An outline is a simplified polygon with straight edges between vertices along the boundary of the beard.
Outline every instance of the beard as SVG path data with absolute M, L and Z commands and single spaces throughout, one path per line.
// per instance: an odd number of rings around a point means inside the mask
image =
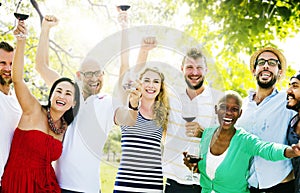
M 277 81 L 278 76 L 277 78 L 277 76 L 273 76 L 273 78 L 268 82 L 263 82 L 259 80 L 259 76 L 260 75 L 256 76 L 257 84 L 262 88 L 267 89 L 273 87 L 273 86 Z
M 0 84 L 4 86 L 5 85 L 10 85 L 12 83 L 12 79 L 11 78 L 9 79 L 4 79 L 0 74 Z
M 300 100 L 297 100 L 297 103 L 295 105 L 291 106 L 287 103 L 286 108 L 289 109 L 293 110 L 297 112 L 300 110 Z M 294 99 L 296 98 L 292 95 L 287 95 L 290 96 L 294 97 Z
M 204 82 L 204 77 L 203 80 L 198 83 L 197 85 L 193 86 L 185 76 L 185 81 L 188 87 L 193 90 L 197 90 L 197 89 L 201 88 Z

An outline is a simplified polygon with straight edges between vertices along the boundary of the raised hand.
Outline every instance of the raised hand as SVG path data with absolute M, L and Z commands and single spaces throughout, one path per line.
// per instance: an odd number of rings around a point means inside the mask
M 118 21 L 122 28 L 123 29 L 127 28 L 128 26 L 128 15 L 126 11 L 123 11 L 118 8 L 119 10 Z
M 147 37 L 143 38 L 141 48 L 142 50 L 149 51 L 155 48 L 156 48 L 157 44 L 157 42 L 156 37 L 155 37 L 149 36 L 151 37 Z
M 27 29 L 25 25 L 25 24 L 24 20 L 18 20 L 18 22 L 17 26 L 13 32 L 13 33 L 17 39 L 17 40 L 21 40 L 26 39 L 27 33 L 28 35 Z
M 48 28 L 48 29 L 52 28 L 52 27 L 57 25 L 59 20 L 54 16 L 52 15 L 46 15 L 43 20 L 42 24 L 42 28 Z

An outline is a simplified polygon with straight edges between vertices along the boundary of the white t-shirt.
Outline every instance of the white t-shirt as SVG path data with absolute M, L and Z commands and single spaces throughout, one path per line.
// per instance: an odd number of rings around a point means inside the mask
M 188 168 L 184 165 L 183 160 L 183 152 L 193 148 L 199 148 L 200 142 L 200 138 L 190 137 L 186 136 L 185 131 L 185 122 L 182 117 L 182 105 L 184 105 L 183 100 L 177 97 L 170 95 L 170 107 L 171 107 L 168 126 L 167 131 L 166 142 L 164 147 L 163 160 L 163 169 L 164 177 L 174 180 L 181 184 L 191 185 L 194 184 L 199 184 L 199 176 L 194 178 L 194 181 L 189 180 L 188 177 L 191 173 Z M 217 119 L 214 108 L 218 101 L 223 95 L 223 93 L 215 90 L 207 86 L 204 91 L 199 95 L 192 100 L 198 106 L 196 106 L 198 113 L 196 118 L 194 121 L 198 122 L 203 128 L 210 127 L 217 124 Z M 182 97 L 188 97 L 185 91 L 178 96 Z
M 53 164 L 54 166 L 58 181 L 61 188 L 73 191 L 88 193 L 99 193 L 100 187 L 100 163 L 102 150 L 109 132 L 113 125 L 113 115 L 114 111 L 111 97 L 105 94 L 89 96 L 86 101 L 80 103 L 80 109 L 75 119 L 68 128 L 63 143 L 63 151 L 61 157 Z
M 6 95 L 0 91 L 0 178 L 3 174 L 5 165 L 7 161 L 9 155 L 11 143 L 15 129 L 17 126 L 19 122 L 22 112 L 21 108 L 15 96 L 16 95 Z M 0 179 L 0 186 L 1 184 L 1 177 Z

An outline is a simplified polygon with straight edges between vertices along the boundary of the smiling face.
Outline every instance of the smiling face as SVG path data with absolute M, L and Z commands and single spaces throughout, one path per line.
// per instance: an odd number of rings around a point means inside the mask
M 77 72 L 77 76 L 82 83 L 82 88 L 83 94 L 85 99 L 90 96 L 99 93 L 102 87 L 103 83 L 103 72 L 100 65 L 97 61 L 91 59 L 89 60 L 85 60 L 81 67 L 80 72 Z
M 203 57 L 199 57 L 196 59 L 190 58 L 192 57 L 187 57 L 181 68 L 182 72 L 183 72 L 184 78 L 188 87 L 193 90 L 196 90 L 202 87 L 205 78 L 206 72 L 207 74 L 207 69 L 204 58 Z
M 159 93 L 160 93 L 162 80 L 159 74 L 156 72 L 149 70 L 143 74 L 141 78 L 142 84 L 142 94 L 143 98 L 147 99 L 151 99 L 155 100 L 155 99 Z
M 300 111 L 300 80 L 296 78 L 292 78 L 290 81 L 288 90 L 287 91 L 287 103 L 286 108 L 294 110 L 298 112 Z
M 71 108 L 71 107 L 75 105 L 75 91 L 74 84 L 73 86 L 70 82 L 64 81 L 59 83 L 58 83 L 54 89 L 50 99 L 51 104 L 51 108 L 54 108 L 55 110 L 64 112 Z
M 215 106 L 215 109 L 216 113 L 218 116 L 219 123 L 222 129 L 230 129 L 234 128 L 234 125 L 242 113 L 241 106 L 241 99 L 240 99 L 234 95 L 226 95 L 226 96 L 222 98 L 217 106 Z
M 255 70 L 254 68 L 253 73 L 256 77 L 257 83 L 260 87 L 265 88 L 272 88 L 275 84 L 279 78 L 282 72 L 279 68 L 279 63 L 273 66 L 274 65 L 269 65 L 268 62 L 266 62 L 262 65 L 256 65 Z M 278 62 L 278 58 L 274 53 L 267 51 L 262 53 L 258 56 L 257 61 L 259 61 L 263 59 L 266 60 L 277 60 Z
M 12 83 L 11 74 L 11 69 L 14 52 L 13 51 L 9 52 L 3 49 L 0 49 L 0 84 L 3 85 L 10 85 Z

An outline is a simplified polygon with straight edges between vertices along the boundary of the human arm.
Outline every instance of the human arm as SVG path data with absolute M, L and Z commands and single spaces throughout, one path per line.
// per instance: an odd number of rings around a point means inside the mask
M 15 35 L 17 39 L 16 48 L 13 60 L 12 71 L 12 79 L 14 86 L 16 95 L 23 112 L 24 115 L 27 115 L 32 114 L 33 110 L 40 105 L 39 103 L 31 93 L 24 81 L 23 73 L 24 69 L 24 54 L 26 42 L 26 37 L 21 37 L 17 35 L 22 34 L 27 34 L 27 29 L 25 25 L 24 21 L 19 20 L 18 23 L 17 27 L 14 31 L 14 35 Z
M 140 88 L 139 86 L 136 90 L 134 90 L 130 91 L 129 96 L 129 105 L 131 108 L 124 107 L 120 107 L 116 109 L 115 114 L 114 120 L 117 125 L 124 125 L 131 126 L 135 125 L 137 119 L 139 103 L 141 95 Z
M 60 76 L 56 71 L 55 71 L 49 67 L 49 37 L 50 29 L 54 26 L 58 24 L 58 19 L 54 16 L 50 16 L 48 15 L 44 17 L 42 24 L 41 32 L 36 55 L 36 64 L 35 68 L 44 80 L 47 85 L 50 86 L 54 83 L 54 81 L 61 77 Z
M 157 45 L 157 41 L 155 37 L 146 37 L 142 40 L 142 44 L 140 49 L 139 52 L 137 60 L 135 70 L 134 68 L 134 73 L 136 74 L 140 72 L 145 66 L 148 56 L 150 50 L 154 49 Z
M 119 13 L 118 20 L 122 29 L 121 36 L 121 64 L 119 73 L 119 77 L 122 77 L 129 68 L 129 52 L 128 47 L 129 49 L 128 40 L 128 35 L 126 30 L 128 27 L 128 20 L 127 13 L 128 12 L 119 10 Z

